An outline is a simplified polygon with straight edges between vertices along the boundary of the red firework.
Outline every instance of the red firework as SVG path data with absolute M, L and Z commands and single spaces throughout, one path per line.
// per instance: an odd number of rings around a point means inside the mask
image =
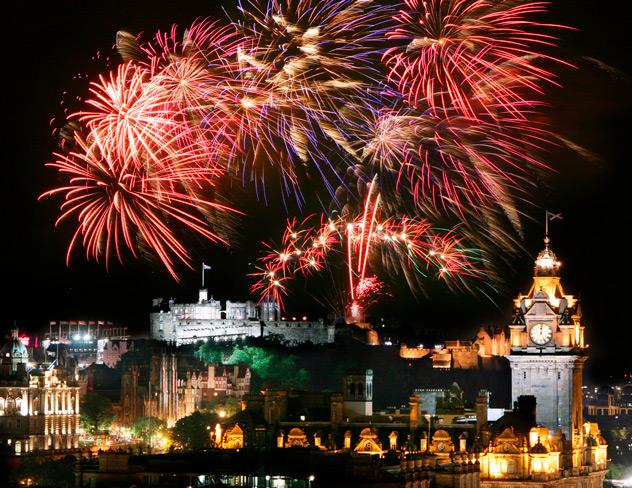
M 146 70 L 128 63 L 120 66 L 115 74 L 111 73 L 108 80 L 101 76 L 98 82 L 93 83 L 90 90 L 92 97 L 85 103 L 93 109 L 72 114 L 70 118 L 77 118 L 87 129 L 89 136 L 86 140 L 89 145 L 96 144 L 105 155 L 112 153 L 123 156 L 125 163 L 149 168 L 164 165 L 166 161 L 171 161 L 180 156 L 183 147 L 194 148 L 190 143 L 187 127 L 183 126 L 174 107 L 166 103 L 158 93 L 156 87 L 148 88 L 149 74 Z M 201 160 L 206 160 L 207 156 L 201 152 L 200 156 Z
M 543 53 L 548 48 L 555 47 L 556 37 L 545 32 L 562 26 L 540 23 L 532 18 L 547 11 L 547 3 L 521 0 L 404 0 L 405 6 L 396 17 L 397 27 L 387 34 L 388 39 L 402 43 L 384 52 L 383 60 L 390 69 L 389 78 L 397 83 L 399 89 L 410 104 L 416 107 L 421 103 L 432 108 L 455 108 L 461 115 L 476 118 L 485 113 L 493 115 L 501 108 L 519 117 L 523 110 L 531 108 L 534 104 L 524 97 L 525 93 L 541 94 L 541 83 L 555 83 L 555 76 L 537 63 L 542 60 L 562 62 Z
M 382 282 L 370 271 L 369 258 L 379 252 L 385 262 L 396 262 L 399 267 L 420 272 L 433 269 L 438 277 L 445 280 L 452 280 L 480 276 L 484 272 L 477 268 L 470 252 L 462 246 L 462 239 L 455 231 L 441 232 L 434 231 L 428 221 L 409 217 L 384 219 L 380 217 L 380 194 L 375 192 L 375 179 L 369 186 L 362 213 L 357 219 L 347 220 L 341 217 L 333 220 L 321 216 L 320 224 L 311 224 L 314 215 L 299 222 L 295 219 L 289 220 L 281 241 L 281 251 L 266 244 L 270 251 L 260 259 L 260 268 L 252 275 L 259 278 L 251 290 L 260 295 L 262 301 L 272 298 L 282 304 L 282 296 L 287 293 L 287 281 L 300 275 L 307 276 L 324 268 L 332 253 L 344 253 L 347 271 L 349 303 L 360 307 L 369 305 L 383 288 Z
M 214 170 L 204 170 L 200 168 L 196 155 L 192 157 L 185 152 L 177 157 L 178 165 L 154 167 L 150 173 L 144 166 L 128 161 L 129 152 L 119 153 L 117 148 L 106 147 L 100 139 L 88 143 L 77 137 L 76 141 L 77 151 L 66 155 L 56 154 L 58 160 L 47 165 L 57 169 L 66 181 L 65 185 L 47 192 L 41 197 L 62 194 L 64 198 L 57 223 L 72 218 L 76 219 L 77 226 L 68 248 L 67 262 L 80 241 L 84 248 L 88 259 L 93 258 L 98 262 L 102 256 L 108 265 L 114 255 L 122 263 L 126 248 L 135 258 L 141 249 L 147 248 L 155 253 L 173 277 L 178 279 L 174 265 L 177 259 L 188 265 L 190 256 L 178 236 L 177 228 L 186 228 L 214 242 L 225 242 L 222 238 L 213 232 L 204 216 L 212 212 L 235 211 L 222 205 L 193 196 L 189 186 L 196 185 L 203 189 L 210 185 L 215 175 Z

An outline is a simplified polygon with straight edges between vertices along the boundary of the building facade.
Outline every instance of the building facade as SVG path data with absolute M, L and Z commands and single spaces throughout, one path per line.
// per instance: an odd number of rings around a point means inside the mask
M 173 299 L 163 303 L 162 299 L 153 300 L 155 311 L 150 314 L 150 338 L 157 340 L 164 341 L 180 345 L 209 340 L 232 340 L 250 337 L 278 337 L 280 341 L 288 345 L 295 345 L 310 342 L 316 344 L 333 343 L 335 338 L 335 328 L 321 321 L 289 320 L 279 317 L 279 305 L 275 302 L 264 302 L 258 305 L 251 301 L 241 302 L 226 301 L 223 309 L 220 300 L 209 297 L 207 289 L 200 289 L 197 303 L 178 304 Z
M 72 374 L 57 363 L 38 367 L 30 360 L 27 350 L 18 340 L 17 330 L 14 330 L 11 342 L 3 347 L 0 360 L 0 442 L 8 446 L 10 452 L 18 455 L 39 450 L 60 451 L 77 449 L 79 444 L 79 386 Z
M 245 364 L 225 365 L 210 364 L 204 368 L 191 366 L 174 352 L 167 351 L 153 353 L 148 364 L 132 364 L 126 366 L 121 379 L 121 420 L 127 424 L 132 424 L 135 419 L 144 416 L 153 416 L 162 420 L 169 426 L 173 426 L 178 420 L 199 410 L 211 407 L 214 401 L 227 397 L 241 398 L 250 391 L 251 371 Z
M 479 431 L 477 448 L 481 467 L 482 487 L 521 487 L 526 480 L 530 486 L 560 486 L 594 488 L 602 486 L 607 467 L 607 447 L 596 423 L 584 422 L 582 404 L 582 376 L 584 364 L 588 357 L 584 337 L 584 327 L 578 300 L 563 291 L 559 271 L 561 264 L 551 249 L 546 237 L 545 248 L 536 258 L 532 286 L 527 294 L 520 294 L 515 301 L 514 314 L 509 326 L 511 354 L 507 356 L 511 367 L 511 380 L 514 411 L 502 417 L 490 427 L 484 427 Z

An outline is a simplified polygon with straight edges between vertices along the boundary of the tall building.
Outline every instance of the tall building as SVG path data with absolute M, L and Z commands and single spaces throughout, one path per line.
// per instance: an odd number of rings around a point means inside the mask
M 512 374 L 512 398 L 515 402 L 521 395 L 535 395 L 538 403 L 536 421 L 553 431 L 561 430 L 572 445 L 582 445 L 582 374 L 587 352 L 584 342 L 584 326 L 581 321 L 581 313 L 578 300 L 564 291 L 560 281 L 559 270 L 561 265 L 546 239 L 545 249 L 539 254 L 535 262 L 533 283 L 527 295 L 519 295 L 515 302 L 515 309 L 510 331 L 511 354 L 509 358 Z
M 161 350 L 150 350 L 122 364 L 123 372 L 121 378 L 120 392 L 121 404 L 121 421 L 130 425 L 136 418 L 144 416 L 153 416 L 165 421 L 170 427 L 181 418 L 187 416 L 198 410 L 210 408 L 216 400 L 227 397 L 240 398 L 250 391 L 251 370 L 244 364 L 230 365 L 210 364 L 205 366 L 190 357 L 180 354 L 173 348 L 165 348 Z
M 198 303 L 177 303 L 173 300 L 154 299 L 154 310 L 150 316 L 150 335 L 152 339 L 169 342 L 179 345 L 209 340 L 232 340 L 250 337 L 277 336 L 281 342 L 292 345 L 310 342 L 315 344 L 332 343 L 335 338 L 335 327 L 320 321 L 309 321 L 305 318 L 298 320 L 294 317 L 290 320 L 279 316 L 279 305 L 275 302 L 265 302 L 258 304 L 251 301 L 241 302 L 226 301 L 224 308 L 220 301 L 208 296 L 208 289 L 199 289 Z
M 514 313 L 510 326 L 510 353 L 507 357 L 511 368 L 512 395 L 514 410 L 491 424 L 479 423 L 475 448 L 481 467 L 481 487 L 488 488 L 527 485 L 534 488 L 547 486 L 594 488 L 602 487 L 607 467 L 607 446 L 596 423 L 584 421 L 582 415 L 582 376 L 583 366 L 588 357 L 578 300 L 565 292 L 561 284 L 559 272 L 561 265 L 545 238 L 545 247 L 536 259 L 532 286 L 527 294 L 520 294 L 515 301 Z

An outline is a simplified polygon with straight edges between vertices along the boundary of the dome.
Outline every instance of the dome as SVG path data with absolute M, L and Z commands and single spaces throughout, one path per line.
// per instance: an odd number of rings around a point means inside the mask
M 363 438 L 377 438 L 377 434 L 375 430 L 371 427 L 368 427 L 363 429 L 360 433 L 360 437 Z
M 440 429 L 436 430 L 432 437 L 433 440 L 451 440 L 451 438 L 449 434 L 446 430 Z
M 531 451 L 532 454 L 548 454 L 548 450 L 542 443 L 538 441 L 532 448 Z
M 4 360 L 4 358 L 18 359 L 22 359 L 25 364 L 28 360 L 28 352 L 25 346 L 21 343 L 19 339 L 17 330 L 12 330 L 12 340 L 8 343 L 3 346 L 1 350 L 1 356 Z

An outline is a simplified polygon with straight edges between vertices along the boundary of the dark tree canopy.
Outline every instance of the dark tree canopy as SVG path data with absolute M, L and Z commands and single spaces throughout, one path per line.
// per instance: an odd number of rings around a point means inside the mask
M 201 449 L 210 445 L 210 435 L 220 418 L 214 413 L 203 411 L 197 411 L 190 415 L 178 420 L 172 430 L 172 436 L 173 440 L 188 449 Z
M 134 420 L 131 429 L 132 433 L 136 438 L 140 438 L 146 444 L 151 444 L 153 439 L 160 431 L 166 427 L 165 422 L 155 417 L 149 416 L 145 417 L 139 417 Z
M 80 422 L 82 426 L 88 433 L 93 434 L 109 430 L 115 415 L 114 414 L 112 403 L 108 398 L 96 393 L 87 393 L 82 400 L 80 407 Z
M 298 367 L 296 355 L 288 353 L 279 348 L 267 347 L 259 345 L 248 345 L 225 343 L 217 343 L 209 341 L 199 347 L 196 354 L 206 364 L 212 363 L 233 364 L 244 363 L 249 367 L 253 375 L 252 384 L 253 389 L 265 386 L 287 388 L 304 388 L 309 378 L 308 370 Z

